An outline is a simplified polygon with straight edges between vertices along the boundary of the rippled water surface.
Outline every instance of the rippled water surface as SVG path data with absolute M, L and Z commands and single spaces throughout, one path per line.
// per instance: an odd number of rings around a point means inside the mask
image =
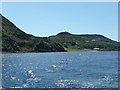
M 3 58 L 2 62 L 3 68 L 3 77 L 2 84 L 3 82 L 3 87 L 7 88 L 10 87 L 14 87 L 33 88 L 117 88 L 118 82 L 117 83 L 118 74 L 117 76 L 118 66 L 118 52 L 116 51 L 84 51 L 82 52 L 66 52 L 38 53 L 17 53 L 7 54 L 3 54 Z

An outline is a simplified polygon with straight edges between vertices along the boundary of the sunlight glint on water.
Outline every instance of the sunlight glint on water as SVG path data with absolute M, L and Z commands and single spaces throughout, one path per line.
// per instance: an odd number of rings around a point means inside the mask
M 10 87 L 32 88 L 117 88 L 118 81 L 117 78 L 118 78 L 117 75 L 118 60 L 118 56 L 117 51 L 101 51 L 97 52 L 90 51 L 82 52 L 61 52 L 53 53 L 55 52 L 49 53 L 21 53 L 3 54 L 2 60 L 3 58 L 3 65 L 2 63 L 3 69 L 3 87 L 7 88 Z

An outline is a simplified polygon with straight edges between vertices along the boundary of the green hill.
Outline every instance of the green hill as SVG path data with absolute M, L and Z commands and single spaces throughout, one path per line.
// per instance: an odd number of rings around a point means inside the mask
M 52 36 L 48 37 L 52 40 L 54 40 L 60 43 L 61 43 L 61 46 L 62 44 L 64 48 L 69 51 L 70 50 L 118 50 L 118 42 L 112 40 L 108 38 L 98 34 L 84 34 L 78 35 L 72 34 L 68 32 L 62 32 L 58 34 L 54 36 Z
M 0 14 L 0 19 L 2 19 L 2 51 L 5 52 L 58 52 L 65 51 L 63 47 L 58 43 L 53 41 L 46 37 L 36 37 L 32 35 L 28 34 L 27 34 L 18 28 L 11 22 L 7 19 L 1 15 Z
M 120 46 L 120 43 L 119 43 L 101 35 L 95 34 L 84 34 L 78 35 L 72 34 L 68 32 L 63 32 L 59 33 L 56 35 L 48 37 L 38 37 L 28 34 L 27 34 L 14 25 L 14 24 L 7 19 L 1 15 L 0 16 L 0 21 L 2 18 L 2 26 L 0 26 L 1 29 L 2 27 L 2 51 L 5 52 L 58 52 L 75 50 L 113 50 L 120 50 L 118 47 L 118 43 Z

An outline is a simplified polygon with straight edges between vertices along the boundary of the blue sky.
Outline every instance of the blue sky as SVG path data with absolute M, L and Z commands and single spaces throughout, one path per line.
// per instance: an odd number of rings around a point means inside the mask
M 116 2 L 5 2 L 3 3 L 2 4 L 2 14 L 11 21 L 19 28 L 27 33 L 32 34 L 36 36 L 47 36 L 54 35 L 58 33 L 63 31 L 67 31 L 74 34 L 101 34 L 114 40 L 118 41 L 118 3 Z

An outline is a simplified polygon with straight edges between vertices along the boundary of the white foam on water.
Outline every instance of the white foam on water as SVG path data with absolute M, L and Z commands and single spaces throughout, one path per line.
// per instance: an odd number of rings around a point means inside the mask
M 32 70 L 29 70 L 28 73 L 31 74 L 32 72 Z
M 69 64 L 69 62 L 73 61 L 70 59 L 63 59 L 65 60 L 60 60 L 59 63 L 62 64 Z
M 68 87 L 66 86 L 74 83 L 78 81 L 74 80 L 58 80 L 55 84 L 56 86 L 61 87 Z
M 66 85 L 63 83 L 57 83 L 57 86 L 60 87 L 64 87 Z
M 54 70 L 58 70 L 56 69 L 60 68 L 60 66 L 54 65 L 50 65 L 48 69 L 46 69 L 47 71 L 52 70 L 49 72 L 54 72 Z
M 46 69 L 46 72 L 54 72 L 54 70 L 50 70 Z
M 37 80 L 38 81 L 43 79 L 40 78 L 30 78 L 26 80 L 28 81 L 32 81 Z
M 57 66 L 56 65 L 52 65 L 53 68 L 57 68 Z
M 105 76 L 101 79 L 104 81 L 112 81 L 114 79 L 109 76 Z
M 19 86 L 17 87 L 9 87 L 12 88 L 24 88 Z
M 17 78 L 12 76 L 10 77 L 14 80 Z
M 66 61 L 61 61 L 58 63 L 63 64 L 68 64 L 68 62 Z
M 101 87 L 105 87 L 107 83 L 108 84 L 110 85 L 110 82 L 114 80 L 114 79 L 109 76 L 103 76 L 103 77 L 94 81 L 90 82 L 86 82 L 82 84 L 82 88 L 92 88 Z
M 25 88 L 29 86 L 29 84 L 23 84 L 22 86 Z
M 95 88 L 94 84 L 90 82 L 86 82 L 88 83 L 83 83 L 82 86 L 82 88 Z
M 33 78 L 36 76 L 33 74 L 30 76 Z

